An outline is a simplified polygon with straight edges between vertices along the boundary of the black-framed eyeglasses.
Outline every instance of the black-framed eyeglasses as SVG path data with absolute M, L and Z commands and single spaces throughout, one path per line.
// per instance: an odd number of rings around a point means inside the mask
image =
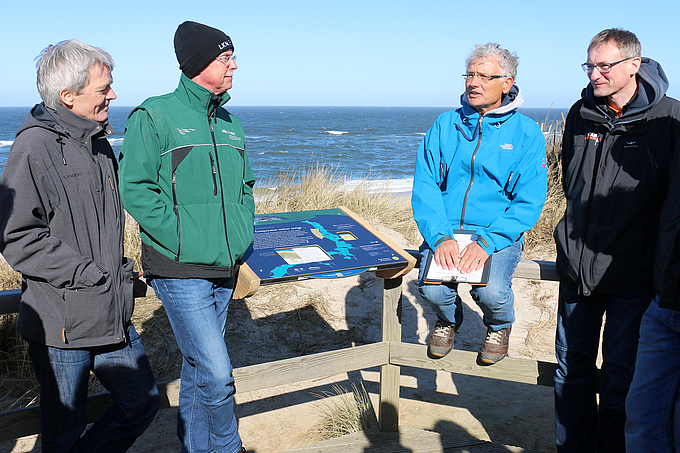
M 589 63 L 583 63 L 581 66 L 584 71 L 588 74 L 591 74 L 596 68 L 602 75 L 611 71 L 612 67 L 622 62 L 623 62 L 631 59 L 635 57 L 629 57 L 615 62 L 609 63 L 599 63 L 594 65 Z
M 489 75 L 473 73 L 464 73 L 466 74 L 462 74 L 463 78 L 467 81 L 471 81 L 476 77 L 483 83 L 487 83 L 491 81 L 491 80 L 508 77 L 507 75 Z

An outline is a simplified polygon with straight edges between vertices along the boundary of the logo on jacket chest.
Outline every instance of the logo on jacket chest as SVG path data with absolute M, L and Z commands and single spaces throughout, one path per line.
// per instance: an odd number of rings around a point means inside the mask
M 241 138 L 234 133 L 235 132 L 224 130 L 226 129 L 221 129 L 221 132 L 228 135 L 229 139 L 232 140 L 237 141 L 241 141 Z
M 195 131 L 195 129 L 187 128 L 177 128 L 178 132 L 182 135 L 185 135 Z

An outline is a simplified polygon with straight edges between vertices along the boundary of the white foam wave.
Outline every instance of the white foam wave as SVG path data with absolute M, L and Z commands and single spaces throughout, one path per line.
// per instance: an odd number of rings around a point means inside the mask
M 123 140 L 122 136 L 121 138 L 108 138 L 108 140 L 111 145 L 118 144 L 122 144 Z
M 7 147 L 11 147 L 13 143 L 13 141 L 9 140 L 0 140 L 0 148 Z
M 349 132 L 347 131 L 325 131 L 326 133 L 334 135 L 341 135 L 346 134 Z

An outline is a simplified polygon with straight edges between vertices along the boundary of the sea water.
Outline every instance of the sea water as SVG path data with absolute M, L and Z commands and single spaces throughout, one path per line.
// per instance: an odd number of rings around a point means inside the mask
M 226 108 L 240 120 L 246 134 L 246 148 L 258 187 L 272 187 L 280 175 L 303 172 L 318 165 L 331 167 L 334 173 L 350 181 L 367 178 L 378 181 L 388 181 L 391 192 L 403 192 L 411 190 L 416 153 L 423 136 L 441 113 L 456 108 L 432 107 L 259 107 L 230 106 L 226 104 Z M 3 169 L 16 132 L 29 112 L 31 107 L 0 107 L 0 172 Z M 108 117 L 115 134 L 109 139 L 117 156 L 122 146 L 125 122 L 132 107 L 111 106 Z M 546 127 L 566 114 L 566 109 L 519 109 L 523 113 Z

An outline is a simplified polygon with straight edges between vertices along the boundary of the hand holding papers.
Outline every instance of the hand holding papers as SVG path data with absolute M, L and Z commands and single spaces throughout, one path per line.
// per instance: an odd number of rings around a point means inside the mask
M 460 282 L 478 285 L 484 285 L 488 283 L 489 271 L 492 256 L 488 257 L 481 269 L 476 269 L 471 272 L 463 272 L 456 268 L 450 270 L 437 264 L 434 258 L 434 253 L 430 253 L 425 270 L 424 283 L 434 284 L 438 284 L 446 282 Z M 452 235 L 454 240 L 458 243 L 458 249 L 461 251 L 472 242 L 476 241 L 477 237 L 474 231 L 459 230 L 455 230 Z

